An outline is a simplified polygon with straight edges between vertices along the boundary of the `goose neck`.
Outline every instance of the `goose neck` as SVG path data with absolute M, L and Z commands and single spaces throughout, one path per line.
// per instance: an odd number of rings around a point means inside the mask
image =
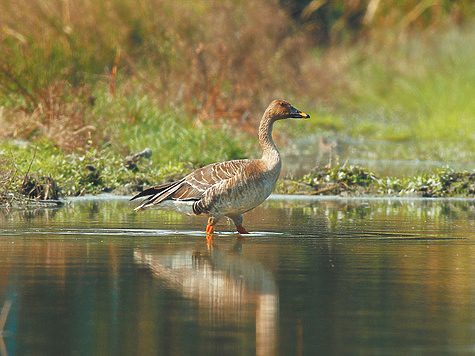
M 263 151 L 262 160 L 272 163 L 276 164 L 280 163 L 280 154 L 273 140 L 272 135 L 272 131 L 274 120 L 266 116 L 264 116 L 261 121 L 259 128 L 259 142 Z

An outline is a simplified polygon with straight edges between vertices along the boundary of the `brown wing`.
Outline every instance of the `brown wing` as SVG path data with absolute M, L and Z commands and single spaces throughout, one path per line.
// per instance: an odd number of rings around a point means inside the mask
M 184 181 L 180 188 L 170 197 L 179 200 L 197 200 L 201 199 L 205 191 L 224 180 L 230 179 L 243 170 L 245 166 L 249 163 L 249 160 L 233 160 L 235 161 L 230 161 L 212 164 L 199 169 L 191 173 L 184 178 Z
M 138 211 L 157 204 L 167 199 L 182 200 L 200 200 L 205 192 L 213 186 L 223 181 L 233 177 L 244 169 L 249 164 L 251 160 L 236 160 L 212 164 L 199 169 L 191 173 L 181 180 L 152 188 L 149 189 L 132 198 L 133 199 L 144 196 L 150 196 L 139 206 L 134 210 Z

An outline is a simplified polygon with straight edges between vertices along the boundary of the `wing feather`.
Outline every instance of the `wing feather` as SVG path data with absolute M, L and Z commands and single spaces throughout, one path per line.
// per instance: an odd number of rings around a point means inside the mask
M 223 181 L 231 178 L 238 174 L 248 164 L 248 160 L 238 160 L 236 161 L 230 161 L 212 164 L 199 169 L 191 173 L 184 178 L 184 183 L 172 196 L 173 199 L 188 200 L 199 200 L 207 190 Z
M 181 180 L 150 188 L 135 196 L 131 200 L 141 197 L 148 196 L 135 210 L 139 211 L 157 204 L 165 200 L 173 199 L 174 200 L 200 200 L 208 189 L 219 184 L 224 181 L 234 177 L 245 169 L 249 165 L 251 160 L 236 160 L 216 163 L 198 169 L 191 173 Z
M 171 182 L 161 185 L 157 186 L 147 189 L 132 197 L 130 200 L 134 200 L 138 198 L 152 195 L 156 195 L 156 194 L 161 192 L 167 189 L 171 186 L 177 183 L 176 180 L 175 182 Z

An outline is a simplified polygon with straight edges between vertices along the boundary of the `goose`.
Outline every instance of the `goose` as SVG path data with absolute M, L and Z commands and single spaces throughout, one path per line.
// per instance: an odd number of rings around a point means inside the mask
M 258 159 L 246 159 L 234 160 L 211 164 L 195 170 L 179 180 L 147 189 L 130 199 L 145 198 L 134 210 L 139 211 L 153 207 L 165 210 L 172 210 L 185 215 L 199 215 L 203 214 L 208 216 L 208 224 L 206 228 L 207 237 L 214 233 L 214 226 L 222 217 L 227 217 L 233 221 L 239 234 L 248 234 L 247 230 L 242 226 L 243 214 L 253 209 L 266 200 L 273 190 L 281 172 L 282 163 L 280 154 L 272 137 L 272 129 L 275 121 L 290 118 L 309 118 L 309 115 L 297 109 L 285 100 L 273 100 L 265 111 L 260 122 L 258 133 L 259 142 L 262 149 L 262 157 Z

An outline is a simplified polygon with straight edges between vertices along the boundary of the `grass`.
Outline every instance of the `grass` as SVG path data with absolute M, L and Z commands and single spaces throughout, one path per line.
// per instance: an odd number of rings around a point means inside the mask
M 49 138 L 32 140 L 24 147 L 13 141 L 7 141 L 0 144 L 3 162 L 0 176 L 9 181 L 11 190 L 20 190 L 26 175 L 31 174 L 40 180 L 44 177 L 51 177 L 62 190 L 61 195 L 96 194 L 102 192 L 108 192 L 127 184 L 150 185 L 184 174 L 187 170 L 210 163 L 216 159 L 232 159 L 243 158 L 256 142 L 240 134 L 230 135 L 231 127 L 215 127 L 207 123 L 196 127 L 183 109 L 165 112 L 158 109 L 158 105 L 146 97 L 112 98 L 108 92 L 96 92 L 96 102 L 89 115 L 100 113 L 108 118 L 108 125 L 101 128 L 102 134 L 110 139 L 99 147 L 90 140 L 80 149 L 68 153 Z M 139 151 L 149 147 L 152 151 L 152 159 L 142 159 L 137 163 L 138 171 L 129 169 L 125 158 L 128 154 Z
M 318 124 L 330 135 L 341 135 L 381 141 L 378 151 L 379 158 L 394 159 L 416 159 L 475 162 L 475 104 L 472 97 L 475 92 L 475 69 L 473 65 L 473 54 L 471 50 L 475 44 L 475 36 L 474 25 L 463 29 L 455 28 L 429 36 L 413 37 L 402 43 L 398 43 L 389 48 L 373 48 L 368 44 L 350 49 L 346 53 L 348 62 L 344 76 L 344 81 L 348 87 L 347 94 L 341 98 L 338 107 L 316 115 L 319 119 Z M 363 156 L 370 152 L 359 152 Z
M 475 140 L 475 104 L 472 99 L 475 91 L 475 69 L 473 65 L 473 53 L 470 49 L 475 43 L 475 32 L 473 27 L 463 32 L 453 29 L 449 32 L 431 39 L 430 43 L 424 43 L 424 39 L 411 39 L 404 45 L 391 52 L 391 58 L 383 53 L 361 65 L 352 75 L 356 78 L 354 105 L 368 111 L 376 107 L 388 112 L 392 120 L 398 113 L 408 136 L 415 134 L 424 140 L 440 139 L 456 141 L 463 137 L 467 142 Z M 368 108 L 362 107 L 367 104 Z
M 180 162 L 185 162 L 192 166 L 202 166 L 220 160 L 243 158 L 249 152 L 251 143 L 249 137 L 236 131 L 234 127 L 222 123 L 221 125 L 201 124 L 190 119 L 184 110 L 162 111 L 148 96 L 137 98 L 122 98 L 119 102 L 114 101 L 108 109 L 119 113 L 119 117 L 114 127 L 115 132 L 113 146 L 120 150 L 125 144 L 129 151 L 139 151 L 148 146 L 155 153 L 154 160 L 157 165 Z
M 152 184 L 214 161 L 257 156 L 256 130 L 258 119 L 268 103 L 276 97 L 286 97 L 299 108 L 312 114 L 312 119 L 303 123 L 294 122 L 289 130 L 276 130 L 277 137 L 319 135 L 358 139 L 372 144 L 355 146 L 350 153 L 356 158 L 415 159 L 467 162 L 475 162 L 475 105 L 472 97 L 475 90 L 475 73 L 471 49 L 475 46 L 474 25 L 470 23 L 470 3 L 464 0 L 440 3 L 402 1 L 396 8 L 380 3 L 372 22 L 364 24 L 369 2 L 357 1 L 354 6 L 341 2 L 326 2 L 317 9 L 299 9 L 308 17 L 295 21 L 273 0 L 255 2 L 219 0 L 190 3 L 116 0 L 104 2 L 57 0 L 11 1 L 0 4 L 0 52 L 0 147 L 0 177 L 3 191 L 21 188 L 27 173 L 56 180 L 66 196 L 112 190 L 124 184 Z M 141 160 L 138 171 L 130 171 L 123 157 L 148 147 L 153 153 L 150 160 Z M 328 37 L 314 41 L 310 24 L 322 25 L 328 19 Z M 30 144 L 24 149 L 13 143 L 15 139 L 25 140 Z M 342 36 L 353 40 L 337 42 Z M 348 26 L 354 20 L 358 27 Z
M 432 197 L 475 197 L 475 172 L 456 172 L 448 168 L 442 168 L 433 173 L 426 173 L 412 177 L 399 178 L 386 176 L 381 177 L 366 169 L 356 166 L 337 166 L 329 169 L 322 169 L 293 181 L 282 181 L 277 188 L 277 192 L 285 194 L 330 195 L 361 196 L 367 195 L 374 196 L 382 195 L 387 196 Z
M 117 95 L 135 94 L 153 96 L 166 106 L 181 105 L 189 116 L 198 116 L 201 121 L 227 118 L 238 121 L 246 120 L 248 111 L 264 105 L 273 98 L 288 93 L 287 86 L 297 87 L 295 79 L 302 65 L 293 57 L 303 55 L 305 38 L 296 29 L 284 11 L 277 6 L 273 0 L 254 2 L 222 0 L 187 2 L 140 0 L 136 2 L 121 0 L 96 3 L 90 1 L 78 2 L 67 0 L 34 0 L 28 3 L 14 0 L 0 5 L 0 21 L 2 25 L 0 44 L 2 55 L 0 62 L 0 105 L 24 109 L 31 112 L 48 103 L 48 93 L 54 84 L 66 82 L 74 88 L 102 86 L 111 87 Z

